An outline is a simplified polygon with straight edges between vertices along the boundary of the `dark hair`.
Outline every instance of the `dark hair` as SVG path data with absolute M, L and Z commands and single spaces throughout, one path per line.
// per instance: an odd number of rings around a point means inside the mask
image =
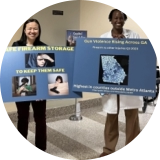
M 112 11 L 111 9 L 111 13 L 110 11 L 108 18 L 110 22 L 112 19 L 112 18 L 114 11 L 120 11 L 121 13 L 121 11 L 117 9 L 113 9 Z M 124 15 L 124 19 L 126 22 L 127 18 L 127 15 L 126 14 L 122 12 L 122 14 Z
M 61 76 L 57 76 L 56 78 L 56 82 L 59 78 L 61 81 L 60 83 L 63 83 L 63 80 Z
M 29 81 L 29 79 L 27 78 L 22 78 L 21 82 L 24 83 L 28 83 Z
M 39 30 L 39 34 L 34 43 L 35 44 L 39 43 L 41 34 L 41 30 L 40 23 L 39 24 L 38 20 L 31 18 L 33 19 L 28 19 L 24 24 L 23 26 L 22 33 L 20 40 L 20 43 L 24 44 L 25 45 L 26 45 L 26 41 L 27 39 L 26 35 L 24 31 L 26 29 L 26 25 L 31 22 L 34 22 L 38 24 Z
M 40 56 L 44 54 L 45 53 L 38 53 L 37 56 Z

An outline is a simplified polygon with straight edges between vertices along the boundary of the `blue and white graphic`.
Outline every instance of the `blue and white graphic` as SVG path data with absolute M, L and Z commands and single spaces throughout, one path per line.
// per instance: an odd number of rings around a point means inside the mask
M 104 82 L 116 83 L 120 84 L 121 82 L 122 84 L 126 75 L 125 71 L 124 70 L 114 57 L 115 56 L 101 56 L 102 62 L 103 73 L 103 77 L 102 78 Z
M 75 61 L 73 79 L 73 91 L 86 92 L 104 93 L 113 94 L 132 95 L 137 96 L 155 96 L 156 82 L 156 56 L 153 47 L 148 39 L 121 39 L 121 40 L 106 38 L 77 38 L 77 45 L 75 48 Z

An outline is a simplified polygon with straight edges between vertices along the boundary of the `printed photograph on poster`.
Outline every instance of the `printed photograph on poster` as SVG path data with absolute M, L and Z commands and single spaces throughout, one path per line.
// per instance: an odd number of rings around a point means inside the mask
M 63 95 L 67 95 L 69 94 L 68 79 L 68 75 L 66 74 L 48 74 L 48 92 L 50 96 Z
M 25 54 L 25 67 L 28 68 L 43 67 L 51 67 L 55 66 L 55 57 L 54 53 L 36 53 L 28 54 L 29 53 Z
M 76 39 L 79 38 L 86 38 L 87 36 L 87 31 L 83 30 L 67 30 L 66 33 L 66 46 L 76 46 Z
M 128 85 L 128 76 L 129 60 L 129 56 L 125 55 L 108 55 L 102 54 L 100 55 L 99 78 L 98 83 L 101 84 L 111 84 L 124 85 Z
M 13 97 L 24 96 L 31 96 L 36 95 L 36 79 L 35 75 L 30 75 L 32 76 L 20 76 L 12 77 L 12 95 Z

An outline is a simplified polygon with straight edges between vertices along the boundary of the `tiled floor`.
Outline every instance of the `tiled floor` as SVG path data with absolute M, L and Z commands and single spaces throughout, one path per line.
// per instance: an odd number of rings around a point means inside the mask
M 73 121 L 69 120 L 70 115 L 59 116 L 59 114 L 55 114 L 55 116 L 47 119 L 47 148 L 46 153 L 59 157 L 66 159 L 81 160 L 93 159 L 98 158 L 101 152 L 104 145 L 104 135 L 103 137 L 105 119 L 107 114 L 102 111 L 102 106 L 95 106 L 91 108 L 86 108 L 81 110 L 81 114 L 83 119 L 80 121 Z M 123 111 L 120 111 L 119 116 L 119 139 L 116 147 L 116 151 L 124 147 L 125 145 L 125 117 Z M 142 131 L 146 125 L 151 117 L 153 113 L 155 108 L 152 102 L 147 108 L 146 112 L 144 114 L 140 109 L 139 111 L 140 127 Z M 64 106 L 75 104 L 75 99 L 67 99 L 62 100 L 47 100 L 47 109 L 50 113 L 50 109 L 60 107 L 60 111 Z M 35 123 L 31 121 L 29 125 L 28 140 L 29 142 L 34 145 L 35 137 Z M 6 103 L 5 106 L 8 113 L 16 112 L 16 108 L 14 103 Z M 92 100 L 100 97 L 99 94 L 89 94 L 89 96 L 82 99 L 90 99 Z M 12 123 L 16 126 L 15 122 Z
M 102 113 L 102 109 L 101 105 L 96 107 L 84 109 L 81 111 L 82 119 L 81 121 L 73 121 L 69 120 L 70 115 L 59 116 L 47 119 L 47 150 L 46 152 L 52 155 L 60 157 L 67 159 L 73 159 L 82 160 L 98 158 L 101 152 L 104 145 L 104 139 L 103 134 L 105 119 L 106 119 L 106 115 L 103 111 Z M 120 111 L 119 118 L 119 132 L 120 134 L 118 143 L 116 147 L 116 151 L 124 147 L 125 139 L 125 118 L 123 112 L 124 111 Z M 153 112 L 155 107 L 151 105 L 149 105 L 145 113 L 139 112 L 141 130 L 144 130 L 143 129 L 149 120 Z M 28 139 L 33 145 L 34 143 L 35 129 L 35 124 L 36 123 L 32 122 L 29 125 L 29 130 Z

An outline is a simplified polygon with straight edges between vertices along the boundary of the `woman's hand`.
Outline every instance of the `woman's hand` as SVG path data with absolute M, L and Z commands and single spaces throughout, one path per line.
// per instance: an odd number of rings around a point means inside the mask
M 24 87 L 23 91 L 29 92 L 29 90 L 25 88 Z
M 121 39 L 126 37 L 122 34 L 118 36 L 118 39 Z
M 22 85 L 19 89 L 19 92 L 25 91 L 25 87 L 23 86 Z
M 57 82 L 56 80 L 55 85 L 57 88 L 60 83 L 59 81 L 58 81 Z
M 22 91 L 25 91 L 26 89 L 24 85 L 22 86 L 17 90 L 17 94 L 20 95 Z
M 112 32 L 112 37 L 115 38 L 119 39 L 118 40 L 126 37 L 122 34 L 113 34 Z
M 51 57 L 46 54 L 42 54 L 44 55 L 41 55 L 43 59 L 46 59 L 50 61 L 50 62 L 54 62 L 54 61 Z

